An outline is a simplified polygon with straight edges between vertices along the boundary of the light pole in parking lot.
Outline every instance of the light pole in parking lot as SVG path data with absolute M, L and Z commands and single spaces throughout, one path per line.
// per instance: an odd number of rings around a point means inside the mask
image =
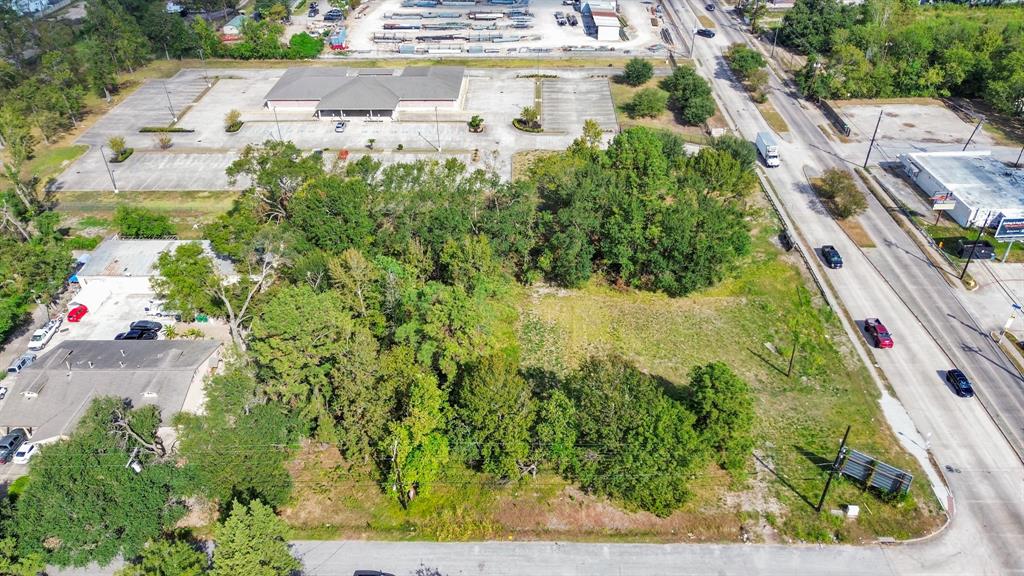
M 964 146 L 963 151 L 966 151 L 973 138 L 982 125 L 984 121 L 984 117 L 980 117 L 978 122 Z
M 279 141 L 283 141 L 283 139 L 276 109 L 276 105 L 272 107 Z
M 202 49 L 198 49 L 202 65 L 204 79 L 207 87 L 209 89 L 212 85 L 207 74 L 207 71 L 205 63 L 204 53 Z
M 177 123 L 178 119 L 173 107 L 167 86 L 166 81 L 162 83 L 166 98 L 167 98 L 168 108 L 172 116 L 172 123 Z
M 101 143 L 100 148 L 101 159 L 102 158 L 109 177 L 115 194 L 119 192 L 114 176 L 105 153 L 104 152 L 104 147 Z

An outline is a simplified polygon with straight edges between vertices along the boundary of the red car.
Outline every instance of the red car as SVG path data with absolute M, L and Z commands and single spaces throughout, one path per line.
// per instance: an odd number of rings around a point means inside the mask
M 867 318 L 864 323 L 865 330 L 872 338 L 875 347 L 884 349 L 893 347 L 894 343 L 892 338 L 887 328 L 876 318 Z
M 67 320 L 70 322 L 79 322 L 82 318 L 88 311 L 88 307 L 84 305 L 80 305 L 70 310 L 67 316 Z

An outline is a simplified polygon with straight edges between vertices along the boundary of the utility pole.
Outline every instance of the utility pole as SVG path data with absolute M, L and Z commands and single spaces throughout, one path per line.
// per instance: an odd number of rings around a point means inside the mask
M 863 165 L 863 169 L 867 169 L 868 163 L 876 138 L 880 125 L 881 120 L 884 113 L 884 108 L 880 112 L 869 146 Z
M 173 107 L 167 86 L 166 81 L 162 83 L 167 100 L 169 112 L 171 113 L 173 119 L 172 123 L 177 123 L 178 119 Z
M 770 58 L 774 58 L 774 54 L 779 34 L 781 31 L 781 25 L 774 30 L 773 39 L 772 49 L 770 54 Z
M 1014 165 L 1015 168 L 1019 167 L 1022 156 L 1024 156 L 1024 147 L 1022 147 L 1021 151 L 1018 156 L 1018 158 Z
M 815 510 L 820 513 L 834 476 L 837 471 L 846 451 L 846 444 L 851 427 L 848 425 L 835 459 L 832 465 L 823 491 Z
M 992 211 L 988 211 L 981 227 L 980 227 L 975 241 L 972 245 L 968 257 L 968 259 L 959 278 L 962 281 L 973 258 L 973 255 L 980 240 L 984 230 L 987 226 Z
M 978 122 L 973 131 L 971 135 L 963 147 L 963 151 L 966 151 L 968 147 L 976 133 L 980 128 L 984 121 L 984 117 L 981 117 Z
M 110 167 L 106 156 L 104 152 L 104 147 L 101 143 L 100 148 L 101 159 L 102 158 L 113 188 L 113 191 L 115 194 L 119 192 L 113 173 Z

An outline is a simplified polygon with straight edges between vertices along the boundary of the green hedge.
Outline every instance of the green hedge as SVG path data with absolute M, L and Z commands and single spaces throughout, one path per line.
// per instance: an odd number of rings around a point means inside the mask
M 234 133 L 238 132 L 241 128 L 245 122 L 239 121 L 226 127 L 226 133 Z
M 533 133 L 539 133 L 543 132 L 543 128 L 539 126 L 533 127 L 528 125 L 520 119 L 517 118 L 512 121 L 514 127 L 522 131 Z
M 193 133 L 194 130 L 177 127 L 146 126 L 139 129 L 139 133 Z
M 126 148 L 121 154 L 111 159 L 111 162 L 116 163 L 121 163 L 128 159 L 134 152 L 134 148 Z

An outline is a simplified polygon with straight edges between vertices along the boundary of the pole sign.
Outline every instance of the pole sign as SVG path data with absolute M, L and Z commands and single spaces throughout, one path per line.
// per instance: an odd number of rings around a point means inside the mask
M 948 194 L 943 195 L 938 195 L 931 198 L 933 202 L 932 211 L 946 211 L 954 209 L 956 206 L 956 202 L 953 196 Z
M 1003 217 L 996 231 L 995 238 L 999 240 L 1024 240 L 1024 218 L 1007 218 Z

